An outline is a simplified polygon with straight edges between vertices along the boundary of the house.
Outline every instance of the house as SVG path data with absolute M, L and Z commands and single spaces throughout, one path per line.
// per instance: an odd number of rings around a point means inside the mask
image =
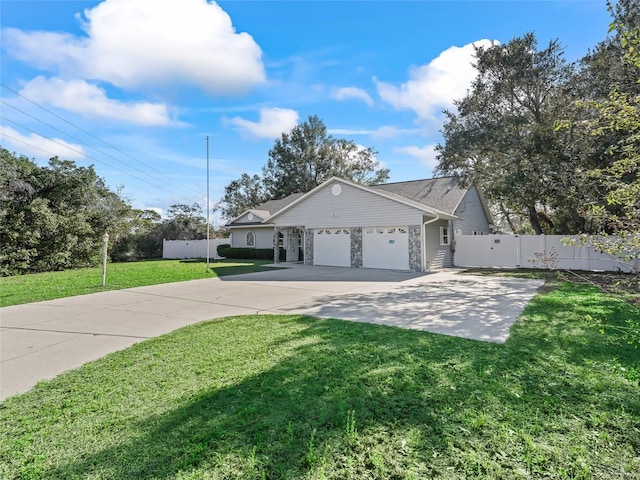
M 277 253 L 275 261 L 302 262 L 308 265 L 318 265 L 424 271 L 451 266 L 456 235 L 482 235 L 490 233 L 492 226 L 491 215 L 481 193 L 474 185 L 463 187 L 457 177 L 447 177 L 365 186 L 334 177 L 307 193 L 297 193 L 283 199 L 270 201 L 245 212 L 225 225 L 231 230 L 231 247 L 274 248 Z

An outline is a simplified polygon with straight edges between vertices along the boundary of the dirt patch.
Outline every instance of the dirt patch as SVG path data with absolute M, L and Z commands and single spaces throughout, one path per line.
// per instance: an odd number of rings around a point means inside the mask
M 567 271 L 565 272 L 559 272 L 569 281 L 581 282 L 594 284 L 604 292 L 627 297 L 630 302 L 640 307 L 640 276 L 631 274 L 592 272 L 577 272 Z
M 464 273 L 476 275 L 484 275 L 523 278 L 537 278 L 546 280 L 545 286 L 541 288 L 545 291 L 554 289 L 558 281 L 570 281 L 580 283 L 588 283 L 596 286 L 604 292 L 624 297 L 630 302 L 640 307 L 640 275 L 609 272 L 598 272 L 555 270 L 513 269 L 472 268 L 465 271 Z

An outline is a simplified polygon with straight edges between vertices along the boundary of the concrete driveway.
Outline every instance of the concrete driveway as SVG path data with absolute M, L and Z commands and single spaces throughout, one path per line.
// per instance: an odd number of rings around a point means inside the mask
M 264 313 L 307 314 L 322 317 L 376 323 L 494 342 L 505 342 L 509 329 L 543 281 L 460 275 L 455 271 L 421 274 L 379 270 L 324 267 L 307 267 L 296 264 L 294 268 L 106 292 L 10 307 L 0 308 L 0 400 L 28 390 L 38 382 L 135 343 L 201 321 L 233 315 Z

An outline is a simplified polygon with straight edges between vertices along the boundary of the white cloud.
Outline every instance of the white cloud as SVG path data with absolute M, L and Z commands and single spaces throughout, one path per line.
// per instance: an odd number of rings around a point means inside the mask
M 70 143 L 58 138 L 54 138 L 50 139 L 34 133 L 27 135 L 21 133 L 10 127 L 0 125 L 0 137 L 5 148 L 9 147 L 14 148 L 21 153 L 27 156 L 32 156 L 38 158 L 49 158 L 54 156 L 58 156 L 62 159 L 69 160 L 77 160 L 86 158 L 82 146 Z
M 49 104 L 59 108 L 89 116 L 108 118 L 136 124 L 151 126 L 162 126 L 170 123 L 166 105 L 157 103 L 137 102 L 121 102 L 107 98 L 105 91 L 97 86 L 82 80 L 64 80 L 58 77 L 49 79 L 39 76 L 27 83 L 20 93 L 36 102 Z
M 495 43 L 485 39 L 459 47 L 453 46 L 444 51 L 436 58 L 427 64 L 417 67 L 413 66 L 409 70 L 409 80 L 399 86 L 373 79 L 379 94 L 382 99 L 398 110 L 406 109 L 415 111 L 419 118 L 424 119 L 434 118 L 443 108 L 453 108 L 453 101 L 463 97 L 478 73 L 472 63 L 474 59 L 475 52 L 474 45 L 487 48 Z
M 373 106 L 373 101 L 369 94 L 363 90 L 355 87 L 346 87 L 335 90 L 332 95 L 333 99 L 342 100 L 354 99 L 362 101 L 369 106 Z
M 193 85 L 213 94 L 239 94 L 265 81 L 265 72 L 260 48 L 248 33 L 237 33 L 228 14 L 217 4 L 201 0 L 162 1 L 154 0 L 107 0 L 77 16 L 87 36 L 78 37 L 65 33 L 38 31 L 27 32 L 13 28 L 3 29 L 3 44 L 10 54 L 32 66 L 53 71 L 64 77 L 102 80 L 122 88 L 132 88 L 182 84 Z
M 422 147 L 414 146 L 409 146 L 398 148 L 397 151 L 403 153 L 407 154 L 414 157 L 418 159 L 426 166 L 433 169 L 439 164 L 436 158 L 435 144 L 430 144 Z
M 294 128 L 297 124 L 299 119 L 299 115 L 297 111 L 289 109 L 275 108 L 265 108 L 260 110 L 260 119 L 257 123 L 239 117 L 235 117 L 228 120 L 229 123 L 248 133 L 253 136 L 270 139 L 279 137 L 282 133 L 287 132 Z
M 415 134 L 421 131 L 418 129 L 403 129 L 392 126 L 383 126 L 376 129 L 328 129 L 328 133 L 335 135 L 340 135 L 355 136 L 366 135 L 375 138 L 393 138 L 402 135 Z

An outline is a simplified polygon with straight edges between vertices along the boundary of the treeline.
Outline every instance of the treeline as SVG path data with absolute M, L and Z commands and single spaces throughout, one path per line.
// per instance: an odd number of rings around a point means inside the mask
M 124 261 L 162 257 L 162 240 L 197 239 L 206 238 L 206 222 L 198 205 L 172 205 L 165 220 L 156 211 L 135 209 L 121 194 L 110 189 L 91 167 L 79 167 L 72 161 L 52 158 L 47 166 L 39 166 L 33 160 L 0 147 L 0 276 L 60 270 L 98 265 L 101 260 L 102 235 L 106 232 L 110 234 L 109 253 L 112 261 Z
M 505 43 L 476 50 L 477 77 L 464 97 L 455 102 L 456 110 L 447 111 L 443 132 L 444 141 L 438 147 L 438 173 L 457 175 L 480 186 L 494 208 L 494 212 L 502 228 L 518 233 L 555 234 L 616 234 L 636 238 L 640 228 L 640 56 L 640 11 L 637 0 L 620 0 L 608 6 L 612 16 L 611 29 L 606 39 L 595 46 L 578 62 L 570 63 L 565 60 L 562 46 L 555 40 L 540 48 L 534 34 L 529 33 Z

